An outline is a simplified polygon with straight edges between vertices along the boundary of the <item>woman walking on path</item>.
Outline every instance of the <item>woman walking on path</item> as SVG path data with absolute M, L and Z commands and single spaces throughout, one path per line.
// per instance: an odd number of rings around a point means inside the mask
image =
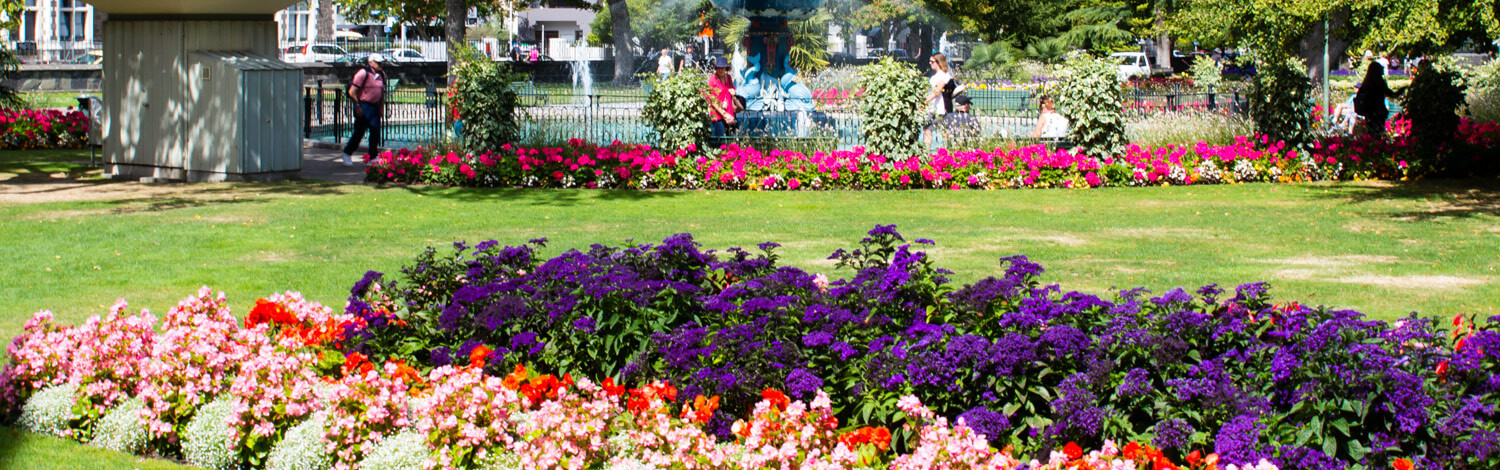
M 1355 112 L 1365 119 L 1368 134 L 1378 137 L 1383 137 L 1385 130 L 1385 126 L 1389 111 L 1385 102 L 1385 98 L 1398 96 L 1389 87 L 1384 78 L 1385 68 L 1378 62 L 1371 62 L 1368 67 L 1364 80 L 1354 98 Z
M 944 53 L 936 53 L 931 56 L 930 65 L 934 71 L 934 75 L 930 79 L 930 90 L 925 100 L 928 104 L 931 115 L 927 124 L 924 128 L 923 144 L 931 144 L 932 138 L 939 123 L 952 107 L 953 94 L 955 87 Z
M 736 124 L 735 112 L 736 104 L 734 100 L 734 82 L 729 73 L 730 64 L 726 58 L 719 56 L 714 63 L 714 72 L 708 80 L 709 89 L 705 97 L 711 106 L 709 111 L 713 137 L 724 137 L 727 133 L 727 127 Z
M 343 152 L 343 165 L 352 166 L 352 156 L 368 129 L 370 137 L 368 150 L 370 155 L 378 155 L 378 147 L 380 142 L 381 120 L 383 112 L 383 96 L 386 85 L 386 77 L 382 69 L 383 57 L 379 54 L 371 54 L 366 58 L 367 66 L 356 72 L 347 91 L 349 98 L 353 101 L 355 122 L 353 133 Z

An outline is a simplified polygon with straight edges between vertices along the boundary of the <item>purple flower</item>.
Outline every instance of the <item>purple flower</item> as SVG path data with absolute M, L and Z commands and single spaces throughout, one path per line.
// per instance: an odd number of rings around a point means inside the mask
M 802 341 L 803 345 L 809 347 L 815 347 L 827 345 L 833 341 L 834 337 L 831 333 L 820 331 L 814 331 L 803 336 Z
M 1152 387 L 1151 376 L 1149 372 L 1144 369 L 1138 368 L 1133 368 L 1127 372 L 1125 377 L 1117 388 L 1117 395 L 1124 397 L 1131 397 L 1143 395 L 1150 391 Z
M 823 385 L 823 380 L 810 372 L 804 368 L 798 368 L 792 370 L 787 376 L 785 380 L 785 388 L 788 394 L 799 399 L 811 399 L 815 394 Z
M 999 440 L 1010 427 L 1010 422 L 1003 413 L 992 411 L 983 406 L 979 406 L 968 410 L 958 416 L 969 428 L 993 442 Z
M 1190 439 L 1194 431 L 1193 427 L 1185 421 L 1180 419 L 1166 419 L 1157 423 L 1155 427 L 1155 436 L 1152 441 L 1154 445 L 1162 449 L 1184 450 L 1193 444 Z
M 1253 464 L 1264 458 L 1268 458 L 1269 454 L 1261 443 L 1261 436 L 1264 426 L 1258 423 L 1256 417 L 1248 415 L 1240 415 L 1225 423 L 1220 429 L 1215 439 L 1214 451 L 1220 455 L 1221 463 L 1238 465 Z

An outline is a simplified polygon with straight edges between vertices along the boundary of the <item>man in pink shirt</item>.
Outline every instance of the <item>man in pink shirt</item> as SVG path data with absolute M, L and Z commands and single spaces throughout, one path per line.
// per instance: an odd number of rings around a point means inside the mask
M 383 97 L 386 85 L 386 77 L 382 69 L 383 57 L 379 54 L 370 54 L 366 60 L 367 66 L 356 72 L 347 91 L 348 97 L 353 101 L 355 122 L 350 141 L 345 145 L 343 158 L 345 166 L 352 166 L 352 155 L 357 149 L 359 141 L 363 139 L 365 132 L 369 130 L 369 154 L 378 156 L 378 146 L 380 142 L 380 128 L 383 111 Z
M 709 115 L 713 132 L 713 137 L 725 137 L 727 127 L 736 124 L 735 112 L 734 83 L 729 74 L 730 63 L 722 56 L 716 58 L 714 65 L 714 73 L 708 80 L 709 89 L 705 95 L 710 105 Z

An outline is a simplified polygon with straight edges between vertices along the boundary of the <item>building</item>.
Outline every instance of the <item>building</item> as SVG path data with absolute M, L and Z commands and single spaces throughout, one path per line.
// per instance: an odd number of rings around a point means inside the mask
M 65 62 L 101 48 L 97 40 L 101 35 L 102 18 L 92 7 L 80 0 L 24 0 L 25 6 L 17 31 L 4 30 L 0 35 L 8 46 L 12 47 L 24 62 Z
M 602 58 L 602 50 L 595 48 L 582 48 L 574 46 L 582 43 L 591 31 L 590 25 L 596 16 L 595 10 L 569 7 L 564 0 L 544 0 L 533 2 L 530 8 L 515 13 L 515 24 L 510 25 L 512 32 L 518 35 L 517 41 L 541 48 L 541 53 L 559 60 L 570 60 L 581 54 L 590 59 Z

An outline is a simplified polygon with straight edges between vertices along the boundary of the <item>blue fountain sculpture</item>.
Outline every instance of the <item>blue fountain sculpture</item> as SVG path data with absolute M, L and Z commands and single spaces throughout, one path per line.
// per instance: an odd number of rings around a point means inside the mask
M 808 122 L 829 120 L 821 113 L 816 113 L 811 90 L 796 79 L 796 71 L 789 62 L 789 50 L 793 40 L 787 21 L 811 17 L 825 0 L 710 0 L 727 15 L 748 17 L 750 24 L 742 46 L 747 58 L 747 66 L 736 75 L 738 95 L 746 100 L 746 112 L 738 116 L 743 123 L 740 134 L 771 136 L 783 133 L 787 128 L 795 128 L 797 136 L 805 136 Z

